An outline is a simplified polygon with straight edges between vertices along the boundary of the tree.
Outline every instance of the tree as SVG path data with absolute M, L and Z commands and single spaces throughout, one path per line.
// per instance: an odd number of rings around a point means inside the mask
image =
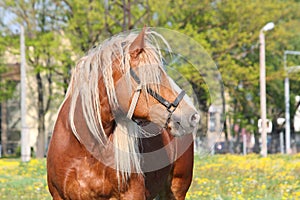
M 255 133 L 257 132 L 257 127 L 256 122 L 260 116 L 259 89 L 259 50 L 258 35 L 260 30 L 267 22 L 272 21 L 276 24 L 276 28 L 266 34 L 267 50 L 266 48 L 267 72 L 267 87 L 268 117 L 272 119 L 282 115 L 284 98 L 283 91 L 283 82 L 284 76 L 282 59 L 284 50 L 289 49 L 295 50 L 300 49 L 299 44 L 299 2 L 295 0 L 274 2 L 270 0 L 264 1 L 263 5 L 260 1 L 216 1 L 206 0 L 200 1 L 190 0 L 188 1 L 166 1 L 162 4 L 158 4 L 155 10 L 155 17 L 153 21 L 155 25 L 162 26 L 177 30 L 192 37 L 202 45 L 209 53 L 218 66 L 222 76 L 225 88 L 225 92 L 231 96 L 225 101 L 233 110 L 227 113 L 227 117 L 233 119 L 233 124 L 239 123 L 248 130 Z M 295 88 L 291 88 L 291 93 L 296 92 L 299 84 L 293 84 Z M 196 81 L 193 77 L 190 81 L 194 82 Z M 155 7 L 154 3 L 150 4 Z M 209 101 L 205 103 L 209 105 Z
M 37 85 L 37 98 L 38 128 L 37 151 L 36 155 L 39 159 L 45 156 L 45 143 L 46 139 L 45 126 L 45 116 L 50 107 L 53 96 L 53 85 L 52 77 L 55 70 L 54 69 L 57 63 L 53 62 L 54 58 L 58 53 L 60 42 L 55 36 L 55 31 L 59 28 L 53 16 L 56 16 L 57 10 L 55 4 L 45 0 L 41 2 L 37 1 L 25 1 L 17 2 L 8 0 L 1 3 L 1 7 L 8 10 L 15 15 L 15 23 L 24 23 L 26 32 L 26 45 L 28 54 L 27 55 L 27 62 L 33 69 Z
M 7 53 L 12 49 L 7 49 L 6 46 L 11 46 L 11 47 L 15 46 L 14 42 L 13 37 L 10 37 L 5 34 L 6 33 L 5 29 L 0 22 L 1 37 L 0 38 L 0 131 L 1 135 L 0 140 L 1 143 L 3 156 L 6 156 L 8 152 L 7 146 L 8 138 L 8 129 L 7 125 L 8 121 L 7 116 L 8 116 L 7 107 L 7 100 L 13 97 L 14 94 L 16 90 L 17 81 L 18 77 L 17 71 L 18 64 L 9 63 L 11 64 L 9 65 L 8 65 L 4 62 L 5 58 L 5 53 Z
M 259 48 L 258 37 L 259 31 L 267 22 L 272 21 L 276 24 L 276 28 L 266 34 L 267 88 L 268 118 L 276 118 L 282 115 L 284 109 L 283 100 L 283 79 L 285 75 L 282 60 L 284 50 L 300 50 L 299 36 L 300 32 L 299 20 L 300 16 L 299 11 L 300 3 L 295 0 L 275 1 L 267 0 L 262 4 L 259 0 L 235 1 L 224 0 L 220 1 L 200 0 L 174 1 L 170 0 L 158 2 L 151 0 L 146 1 L 138 0 L 126 0 L 100 1 L 92 0 L 34 1 L 19 1 L 5 0 L 0 3 L 0 7 L 4 8 L 14 14 L 16 23 L 25 23 L 27 35 L 26 42 L 28 55 L 27 60 L 33 71 L 37 85 L 38 119 L 39 141 L 45 141 L 45 116 L 56 99 L 57 95 L 62 96 L 55 88 L 66 93 L 71 70 L 76 60 L 94 46 L 114 34 L 134 28 L 140 28 L 144 25 L 171 28 L 191 37 L 204 47 L 217 65 L 222 75 L 225 94 L 229 94 L 226 103 L 231 109 L 226 114 L 231 120 L 232 124 L 239 124 L 252 132 L 257 132 L 256 122 L 260 115 L 259 96 Z M 181 73 L 189 80 L 200 99 L 202 110 L 207 111 L 210 105 L 209 92 L 205 83 L 190 67 L 181 68 Z M 296 95 L 299 90 L 299 78 L 296 74 L 291 77 L 291 95 Z M 14 41 L 18 40 L 10 29 L 9 25 L 2 23 L 3 33 Z M 43 156 L 44 143 L 40 142 L 38 146 L 38 157 Z M 288 58 L 289 65 L 299 65 L 297 58 Z M 7 49 L 3 41 L 0 37 L 0 48 Z

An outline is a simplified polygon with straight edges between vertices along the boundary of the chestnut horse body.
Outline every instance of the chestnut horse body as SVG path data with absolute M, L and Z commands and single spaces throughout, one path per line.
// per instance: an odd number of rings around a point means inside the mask
M 195 108 L 191 105 L 187 96 L 177 90 L 162 69 L 161 53 L 150 42 L 149 38 L 157 33 L 146 32 L 145 27 L 139 35 L 133 34 L 125 37 L 117 37 L 89 53 L 79 61 L 74 73 L 65 99 L 59 111 L 48 151 L 47 162 L 47 174 L 49 190 L 54 200 L 65 199 L 153 199 L 159 195 L 159 199 L 184 199 L 192 180 L 193 162 L 193 138 L 192 133 L 199 121 L 199 116 Z

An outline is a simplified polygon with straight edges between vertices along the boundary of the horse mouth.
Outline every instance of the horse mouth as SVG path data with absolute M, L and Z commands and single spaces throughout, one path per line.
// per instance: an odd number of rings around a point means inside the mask
M 133 117 L 132 120 L 139 126 L 143 127 L 148 125 L 152 122 L 151 121 L 142 119 L 138 119 Z
M 172 122 L 168 123 L 167 127 L 170 132 L 173 136 L 178 137 L 186 134 L 187 132 L 183 125 L 179 122 Z

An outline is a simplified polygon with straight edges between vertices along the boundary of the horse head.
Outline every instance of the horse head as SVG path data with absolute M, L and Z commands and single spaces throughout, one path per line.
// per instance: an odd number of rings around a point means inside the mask
M 199 121 L 200 117 L 197 111 L 191 102 L 190 98 L 175 83 L 167 74 L 163 68 L 163 59 L 160 50 L 149 42 L 150 38 L 148 37 L 146 28 L 144 28 L 133 40 L 128 46 L 124 46 L 124 51 L 129 54 L 128 58 L 123 61 L 125 65 L 129 65 L 129 75 L 119 79 L 117 83 L 117 96 L 119 104 L 126 114 L 127 112 L 127 117 L 134 120 L 140 121 L 142 120 L 152 122 L 163 128 L 166 128 L 173 136 L 180 136 L 191 133 L 196 127 Z

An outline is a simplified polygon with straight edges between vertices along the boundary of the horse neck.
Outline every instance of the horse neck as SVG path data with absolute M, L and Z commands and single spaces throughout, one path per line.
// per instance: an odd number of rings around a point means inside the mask
M 107 138 L 109 138 L 112 133 L 115 126 L 115 124 L 113 116 L 111 109 L 109 105 L 109 101 L 107 96 L 105 87 L 103 83 L 103 80 L 100 79 L 98 83 L 99 87 L 100 114 L 102 126 Z M 77 139 L 81 140 L 79 139 L 88 137 L 92 134 L 87 125 L 87 120 L 89 119 L 85 119 L 82 106 L 82 100 L 80 96 L 81 95 L 79 95 L 76 101 L 74 116 L 74 123 L 76 130 L 77 134 L 81 137 Z M 71 94 L 70 96 L 68 96 L 64 103 L 67 107 L 66 106 L 68 114 L 71 110 L 69 106 L 72 98 Z M 100 128 L 100 123 L 98 125 Z M 91 106 L 93 105 L 89 105 L 87 106 Z
M 115 127 L 115 123 L 112 111 L 109 105 L 109 102 L 105 87 L 103 83 L 104 82 L 100 80 L 98 86 L 99 84 L 99 91 L 101 111 L 101 119 L 103 127 L 104 130 L 107 137 L 109 138 L 111 135 Z
M 76 140 L 78 144 L 82 147 L 77 149 L 81 149 L 80 153 L 83 153 L 87 155 L 92 155 L 95 159 L 100 160 L 109 165 L 113 166 L 114 161 L 113 160 L 113 156 L 107 156 L 113 152 L 111 148 L 107 148 L 105 143 L 104 145 L 95 139 L 88 127 L 82 109 L 80 96 L 77 101 L 74 119 L 74 122 L 78 136 L 76 136 L 70 127 L 70 121 L 64 119 L 68 119 L 68 115 L 70 110 L 70 101 L 71 97 L 68 97 L 65 101 L 60 112 L 59 118 L 62 120 L 67 121 L 65 124 L 67 132 L 66 131 L 65 137 L 69 137 L 72 141 Z M 115 125 L 110 114 L 111 112 L 109 108 L 104 106 L 101 111 L 102 121 L 103 128 L 108 139 L 111 140 L 111 136 Z M 105 98 L 101 98 L 104 100 L 99 102 L 102 104 L 105 104 Z M 76 145 L 76 141 L 72 144 Z

